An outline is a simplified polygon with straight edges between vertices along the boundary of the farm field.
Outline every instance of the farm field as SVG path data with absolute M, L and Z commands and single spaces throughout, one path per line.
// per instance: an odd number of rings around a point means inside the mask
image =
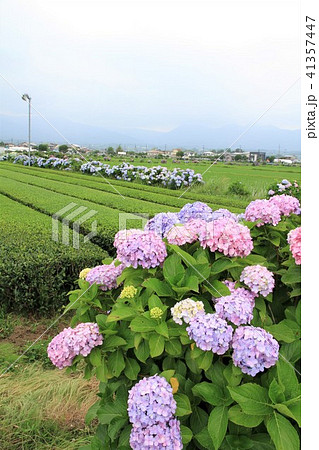
M 226 208 L 235 213 L 242 213 L 252 199 L 264 198 L 270 185 L 284 179 L 300 181 L 300 167 L 215 165 L 205 174 L 206 184 L 185 190 L 173 190 L 131 182 L 110 179 L 73 172 L 24 166 L 7 162 L 0 162 L 0 229 L 2 236 L 0 247 L 1 264 L 0 296 L 2 303 L 0 310 L 0 369 L 6 369 L 11 363 L 15 364 L 2 379 L 0 391 L 0 415 L 7 418 L 0 421 L 0 447 L 7 450 L 76 449 L 85 448 L 96 431 L 96 421 L 89 425 L 84 422 L 85 413 L 95 401 L 99 383 L 94 375 L 90 382 L 81 377 L 82 360 L 74 373 L 55 371 L 45 352 L 49 342 L 59 331 L 70 325 L 64 316 L 16 364 L 15 361 L 40 334 L 58 318 L 67 302 L 67 292 L 74 289 L 80 270 L 98 265 L 109 256 L 114 256 L 113 239 L 119 227 L 120 214 L 141 214 L 151 217 L 160 212 L 178 212 L 185 204 L 200 201 L 207 203 L 212 209 Z M 97 235 L 87 244 L 81 244 L 79 250 L 52 240 L 52 215 L 70 204 L 75 205 L 67 214 L 80 206 L 98 213 L 81 225 L 80 232 L 85 235 L 90 232 L 93 221 L 97 219 Z M 278 314 L 279 328 L 276 335 L 276 324 L 267 315 L 267 325 L 280 342 L 283 354 L 292 364 L 298 363 L 299 322 L 297 304 L 299 296 L 296 288 L 291 298 L 297 300 L 284 311 L 280 307 Z M 243 441 L 248 439 L 250 447 L 275 449 L 261 424 L 260 436 L 241 435 Z M 235 181 L 240 181 L 247 190 L 247 195 L 230 195 L 227 189 Z M 170 364 L 176 350 L 166 342 L 165 347 L 167 369 L 173 369 Z M 205 446 L 210 438 L 201 435 L 198 428 L 194 440 L 205 448 L 213 448 L 211 442 Z M 255 311 L 254 326 L 263 325 L 265 310 L 263 299 L 260 312 Z M 226 271 L 221 279 L 238 277 L 238 267 L 227 272 L 228 258 L 223 257 Z M 189 166 L 202 174 L 210 164 L 185 164 L 185 168 Z M 288 321 L 293 322 L 294 335 L 290 329 L 286 337 L 280 328 Z M 251 261 L 266 263 L 264 256 L 253 254 Z M 68 232 L 71 243 L 75 219 L 70 219 Z M 195 368 L 187 356 L 184 364 L 179 360 L 179 366 Z M 136 362 L 143 372 L 148 368 L 138 356 Z M 141 226 L 134 220 L 127 220 L 126 228 Z M 278 234 L 270 237 L 269 245 L 278 245 Z M 77 315 L 85 322 L 87 313 L 79 308 Z M 129 380 L 137 380 L 126 366 L 125 375 L 129 372 Z M 240 429 L 230 419 L 229 430 Z M 129 360 L 136 357 L 128 344 Z M 90 316 L 94 319 L 97 309 L 91 306 Z M 183 375 L 179 395 L 184 398 Z M 211 295 L 204 289 L 201 295 L 208 300 Z M 175 341 L 178 328 L 170 330 Z M 179 347 L 188 343 L 183 335 Z M 297 413 L 293 412 L 289 417 L 296 421 Z M 150 166 L 160 164 L 159 159 L 151 162 Z M 164 363 L 162 369 L 154 368 L 154 373 L 164 370 Z M 291 289 L 288 282 L 286 300 Z M 273 261 L 269 266 L 272 271 L 275 266 Z M 158 339 L 167 339 L 166 333 Z M 290 433 L 297 433 L 292 426 Z M 288 242 L 282 236 L 280 242 Z M 192 287 L 182 286 L 187 291 Z M 228 376 L 225 371 L 224 384 Z

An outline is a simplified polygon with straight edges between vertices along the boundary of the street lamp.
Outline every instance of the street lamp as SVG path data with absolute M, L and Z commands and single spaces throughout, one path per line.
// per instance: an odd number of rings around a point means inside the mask
M 28 102 L 29 106 L 28 111 L 29 109 L 29 113 L 28 130 L 28 146 L 29 164 L 30 167 L 30 157 L 31 139 L 31 97 L 27 94 L 26 93 L 22 95 L 22 98 L 23 100 Z

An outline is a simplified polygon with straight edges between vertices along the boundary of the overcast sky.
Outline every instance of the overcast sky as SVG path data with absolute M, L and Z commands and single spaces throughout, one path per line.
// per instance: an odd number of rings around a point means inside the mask
M 1 0 L 1 74 L 21 92 L 29 92 L 35 106 L 50 120 L 60 117 L 87 124 L 126 129 L 133 127 L 165 131 L 186 123 L 200 123 L 215 127 L 229 124 L 246 125 L 252 122 L 298 79 L 300 70 L 299 41 L 299 2 L 291 1 L 186 1 L 148 1 L 40 0 Z M 261 119 L 260 124 L 292 129 L 300 128 L 300 81 Z M 8 115 L 22 115 L 26 113 L 26 105 L 4 81 L 0 79 L 1 106 L 0 113 Z

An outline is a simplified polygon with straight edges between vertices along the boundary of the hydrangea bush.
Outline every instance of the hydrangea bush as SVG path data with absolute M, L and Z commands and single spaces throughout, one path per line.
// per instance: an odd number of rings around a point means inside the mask
M 268 194 L 268 198 L 270 198 L 275 195 L 278 195 L 285 194 L 293 196 L 299 199 L 300 201 L 301 197 L 301 190 L 300 185 L 296 180 L 292 181 L 292 182 L 284 178 L 281 182 L 273 184 L 269 187 Z
M 60 158 L 53 156 L 46 158 L 34 156 L 18 155 L 13 162 L 15 164 L 22 164 L 26 166 L 30 165 L 41 168 L 51 168 L 65 170 L 78 170 L 85 174 L 94 175 L 100 173 L 105 177 L 120 180 L 130 181 L 137 180 L 143 184 L 151 185 L 155 185 L 172 189 L 178 189 L 196 184 L 200 184 L 204 183 L 202 175 L 189 168 L 185 169 L 177 168 L 170 170 L 166 167 L 160 166 L 149 167 L 143 166 L 135 166 L 131 164 L 125 163 L 118 165 L 111 165 L 98 161 L 89 161 L 82 164 L 79 158 L 69 157 Z
M 248 205 L 244 216 L 237 216 L 226 210 L 213 211 L 201 202 L 185 205 L 179 214 L 163 213 L 150 220 L 144 230 L 120 230 L 115 238 L 116 259 L 103 261 L 103 265 L 81 271 L 78 282 L 79 288 L 71 292 L 67 309 L 75 312 L 71 326 L 54 338 L 48 348 L 50 358 L 57 367 L 71 371 L 84 366 L 85 378 L 95 376 L 100 382 L 99 399 L 87 413 L 87 424 L 97 418 L 97 432 L 87 449 L 134 449 L 138 450 L 159 449 L 171 450 L 188 449 L 262 449 L 295 450 L 299 448 L 300 400 L 300 205 L 284 195 L 274 203 L 269 200 L 258 200 Z

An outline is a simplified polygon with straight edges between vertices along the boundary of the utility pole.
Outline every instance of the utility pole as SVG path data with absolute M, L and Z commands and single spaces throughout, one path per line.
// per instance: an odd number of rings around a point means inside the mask
M 31 142 L 31 97 L 27 94 L 23 94 L 22 97 L 23 100 L 28 102 L 28 149 L 29 163 L 29 167 L 30 165 L 30 160 Z

